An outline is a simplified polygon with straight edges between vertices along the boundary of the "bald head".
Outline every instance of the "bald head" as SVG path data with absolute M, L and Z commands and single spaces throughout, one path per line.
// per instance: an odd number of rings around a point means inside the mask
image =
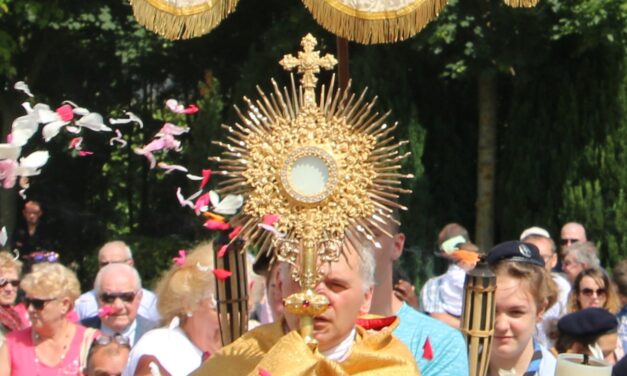
M 104 284 L 108 284 L 112 281 L 117 284 L 119 280 L 129 281 L 135 291 L 141 289 L 141 280 L 137 271 L 134 267 L 124 263 L 111 263 L 101 268 L 96 276 L 94 284 L 94 288 L 98 293 L 102 291 L 102 287 Z
M 560 235 L 560 245 L 562 248 L 578 242 L 583 242 L 587 241 L 586 232 L 584 227 L 582 224 L 575 222 L 569 222 L 564 225 L 561 230 Z
M 131 251 L 127 244 L 122 241 L 117 240 L 105 243 L 99 250 L 98 255 L 99 264 L 101 268 L 109 264 L 118 263 L 125 263 L 132 266 L 133 264 L 133 260 Z

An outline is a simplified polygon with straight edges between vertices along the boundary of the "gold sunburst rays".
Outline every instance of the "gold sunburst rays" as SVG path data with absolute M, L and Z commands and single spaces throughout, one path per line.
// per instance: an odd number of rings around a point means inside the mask
M 335 261 L 343 249 L 358 250 L 366 240 L 378 249 L 377 234 L 392 236 L 386 224 L 397 221 L 393 215 L 395 209 L 407 209 L 398 203 L 399 195 L 411 192 L 402 187 L 402 180 L 414 176 L 401 173 L 401 162 L 410 155 L 402 151 L 406 142 L 394 140 L 393 133 L 397 125 L 387 123 L 389 112 L 382 114 L 374 110 L 377 98 L 367 100 L 367 88 L 358 95 L 351 92 L 350 82 L 346 89 L 337 88 L 333 75 L 327 88 L 324 84 L 316 96 L 317 73 L 323 68 L 330 69 L 337 61 L 330 55 L 321 56 L 314 48 L 317 42 L 310 34 L 302 39 L 303 50 L 297 56 L 285 55 L 280 63 L 288 70 L 296 68 L 302 76 L 298 85 L 292 73 L 289 87 L 281 87 L 271 79 L 272 90 L 268 93 L 257 87 L 258 99 L 243 98 L 246 106 L 234 109 L 239 119 L 232 125 L 223 125 L 226 135 L 225 140 L 213 142 L 223 150 L 220 156 L 209 158 L 219 164 L 216 174 L 224 176 L 217 189 L 222 194 L 242 194 L 245 200 L 241 211 L 231 219 L 230 224 L 241 228 L 236 238 L 244 239 L 245 244 L 295 266 L 293 275 L 303 286 L 303 294 L 289 299 L 289 307 L 302 307 L 295 313 L 311 317 L 324 307 L 323 301 L 315 297 L 316 304 L 309 306 L 315 295 L 312 289 L 321 277 L 321 263 Z M 278 215 L 278 221 L 272 225 L 278 235 L 259 226 L 269 214 Z M 312 328 L 300 331 L 306 339 Z

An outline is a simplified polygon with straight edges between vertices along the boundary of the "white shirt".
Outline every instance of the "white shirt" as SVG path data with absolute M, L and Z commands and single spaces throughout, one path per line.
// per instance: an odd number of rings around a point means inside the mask
M 202 351 L 193 344 L 181 328 L 178 326 L 171 329 L 164 327 L 152 330 L 146 333 L 131 350 L 127 365 L 122 374 L 124 376 L 132 376 L 135 372 L 140 358 L 145 355 L 151 355 L 157 358 L 162 367 L 173 376 L 186 376 L 202 365 Z
M 537 323 L 536 328 L 535 339 L 547 348 L 552 348 L 554 345 L 554 341 L 549 338 L 549 333 L 557 329 L 557 322 L 561 317 L 567 313 L 567 308 L 568 298 L 571 288 L 570 283 L 563 277 L 559 274 L 555 273 L 551 273 L 553 279 L 558 289 L 558 297 L 555 303 L 545 311 L 542 321 Z
M 129 340 L 129 343 L 131 347 L 135 344 L 135 336 L 137 324 L 137 320 L 133 320 L 133 321 L 124 331 L 120 333 L 108 327 L 103 323 L 101 323 L 100 331 L 101 331 L 103 335 L 107 336 L 112 337 L 117 334 L 119 334 L 125 338 Z
M 98 313 L 98 305 L 95 290 L 90 290 L 79 297 L 75 302 L 75 310 L 80 320 L 96 316 Z M 142 297 L 138 311 L 138 315 L 139 315 L 151 321 L 158 322 L 160 321 L 160 316 L 157 310 L 157 298 L 155 294 L 148 290 L 142 288 Z

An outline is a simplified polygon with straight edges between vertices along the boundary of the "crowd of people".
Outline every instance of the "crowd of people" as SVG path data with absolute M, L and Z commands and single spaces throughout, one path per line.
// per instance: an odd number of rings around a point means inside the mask
M 624 365 L 623 350 L 627 344 L 627 260 L 620 261 L 609 274 L 601 265 L 595 244 L 587 240 L 583 225 L 568 222 L 561 230 L 558 249 L 548 231 L 535 226 L 524 231 L 518 240 L 501 243 L 486 253 L 475 247 L 464 227 L 454 223 L 444 226 L 438 237 L 440 255 L 450 261 L 447 272 L 426 282 L 418 295 L 408 280 L 395 278 L 395 264 L 403 252 L 405 236 L 394 222 L 383 229 L 374 229 L 379 248 L 366 241 L 360 249 L 346 249 L 342 257 L 325 267 L 326 274 L 315 290 L 329 300 L 329 308 L 313 320 L 313 337 L 317 344 L 315 352 L 298 334 L 299 318 L 286 310 L 282 300 L 301 289 L 292 277 L 291 265 L 274 262 L 272 255 L 260 254 L 252 261 L 249 331 L 232 343 L 222 348 L 217 305 L 217 283 L 213 270 L 214 244 L 202 243 L 174 263 L 160 278 L 153 292 L 143 286 L 130 247 L 119 239 L 105 243 L 98 252 L 99 268 L 92 287 L 82 290 L 73 271 L 52 259 L 34 263 L 24 275 L 22 262 L 13 252 L 0 251 L 0 376 L 69 374 L 102 375 L 288 375 L 292 374 L 367 375 L 469 375 L 468 349 L 460 326 L 465 274 L 474 268 L 482 253 L 496 276 L 496 312 L 492 349 L 488 369 L 488 375 L 554 375 L 557 353 L 580 353 L 615 364 L 616 373 Z

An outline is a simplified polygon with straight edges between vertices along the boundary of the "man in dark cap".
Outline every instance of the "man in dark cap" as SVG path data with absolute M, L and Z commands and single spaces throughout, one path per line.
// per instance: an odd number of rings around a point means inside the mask
M 563 316 L 558 323 L 559 336 L 556 342 L 555 349 L 558 353 L 574 353 L 590 355 L 598 358 L 602 358 L 613 364 L 619 360 L 614 352 L 616 350 L 618 337 L 617 332 L 618 322 L 615 316 L 606 310 L 601 308 L 588 308 Z

